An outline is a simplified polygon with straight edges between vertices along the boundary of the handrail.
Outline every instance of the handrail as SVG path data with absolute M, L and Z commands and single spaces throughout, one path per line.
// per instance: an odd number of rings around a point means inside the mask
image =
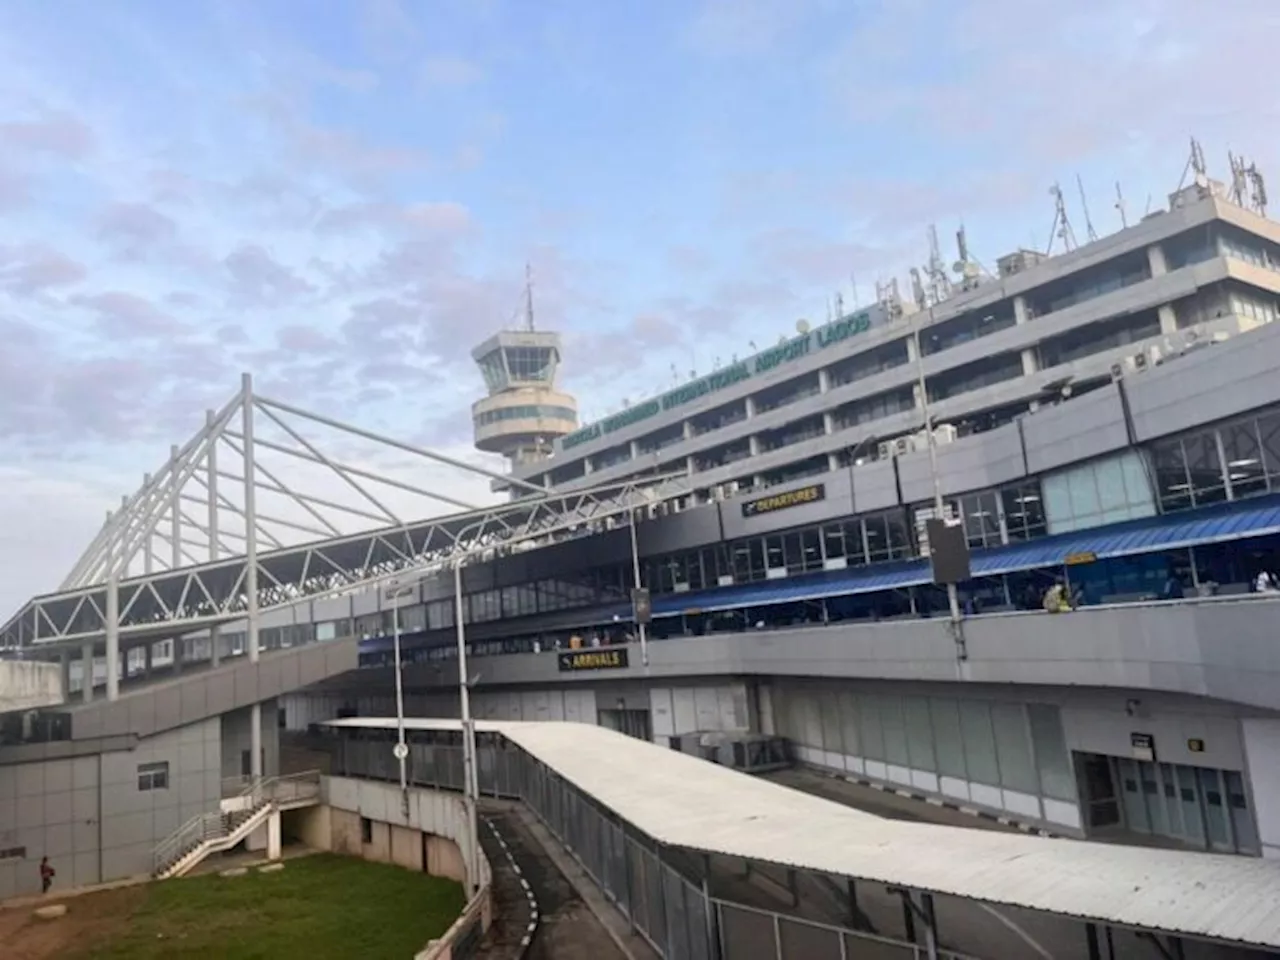
M 192 818 L 158 844 L 153 853 L 153 870 L 158 872 L 174 861 L 187 847 L 221 835 L 225 832 L 222 820 L 222 812 L 204 813 Z

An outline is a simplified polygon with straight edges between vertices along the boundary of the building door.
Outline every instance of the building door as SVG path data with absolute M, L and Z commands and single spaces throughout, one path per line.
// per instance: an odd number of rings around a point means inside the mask
M 1081 754 L 1079 758 L 1091 827 L 1107 825 L 1093 821 L 1093 791 L 1105 789 L 1095 784 L 1102 780 L 1100 769 L 1091 778 L 1089 770 L 1100 760 L 1110 765 L 1112 780 L 1118 787 L 1119 809 L 1125 829 L 1134 833 L 1163 837 L 1195 847 L 1224 853 L 1257 854 L 1260 847 L 1242 776 L 1239 772 L 1174 764 Z
M 1083 792 L 1083 806 L 1086 812 L 1086 826 L 1091 829 L 1115 826 L 1121 822 L 1120 806 L 1116 788 L 1111 759 L 1097 754 L 1075 753 L 1077 780 Z

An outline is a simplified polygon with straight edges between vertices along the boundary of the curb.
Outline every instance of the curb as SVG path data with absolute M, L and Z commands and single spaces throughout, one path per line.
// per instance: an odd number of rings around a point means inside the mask
M 528 950 L 536 933 L 540 920 L 539 908 L 535 895 L 507 843 L 491 819 L 481 817 L 506 857 L 527 898 L 530 914 L 526 931 L 520 942 L 517 958 L 522 958 Z
M 1062 835 L 1003 815 L 991 813 L 972 806 L 921 793 L 852 775 L 819 770 L 826 777 L 847 782 L 886 793 L 891 793 L 903 798 L 914 800 L 1013 828 L 1030 835 L 1054 839 L 1070 839 Z

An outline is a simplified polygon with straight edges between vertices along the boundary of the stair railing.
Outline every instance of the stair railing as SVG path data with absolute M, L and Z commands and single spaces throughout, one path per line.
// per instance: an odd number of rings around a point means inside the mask
M 158 874 L 181 858 L 189 850 L 208 840 L 215 839 L 225 833 L 221 811 L 201 814 L 192 818 L 159 843 L 153 851 L 153 871 Z

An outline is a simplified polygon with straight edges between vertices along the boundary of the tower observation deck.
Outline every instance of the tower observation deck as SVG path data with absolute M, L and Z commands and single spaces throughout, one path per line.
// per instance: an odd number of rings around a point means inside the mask
M 513 466 L 547 458 L 555 439 L 573 432 L 579 426 L 576 398 L 556 390 L 556 375 L 560 357 L 560 338 L 558 333 L 533 329 L 531 304 L 527 312 L 525 329 L 499 332 L 474 349 L 472 355 L 480 369 L 489 394 L 473 404 L 472 413 L 476 448 L 486 452 L 499 453 L 508 458 Z

